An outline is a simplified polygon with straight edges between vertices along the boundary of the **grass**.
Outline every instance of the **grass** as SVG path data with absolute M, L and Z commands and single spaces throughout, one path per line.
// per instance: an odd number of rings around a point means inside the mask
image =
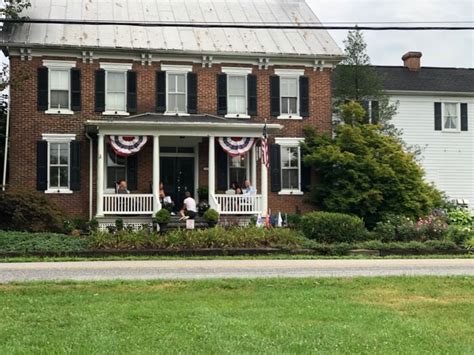
M 0 284 L 0 303 L 2 307 L 2 321 L 0 325 L 0 353 L 179 353 L 311 353 L 315 352 L 334 353 L 474 353 L 473 277 L 397 277 L 392 278 L 318 279 L 275 279 L 214 281 L 67 283 Z

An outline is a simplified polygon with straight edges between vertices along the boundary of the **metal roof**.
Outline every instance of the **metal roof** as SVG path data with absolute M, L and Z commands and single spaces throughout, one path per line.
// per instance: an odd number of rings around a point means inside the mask
M 24 24 L 16 26 L 12 32 L 4 35 L 3 42 L 10 45 L 77 47 L 88 48 L 117 48 L 133 50 L 165 51 L 186 53 L 259 54 L 286 56 L 311 56 L 316 57 L 341 56 L 342 52 L 326 30 L 282 29 L 263 29 L 151 27 L 140 27 L 120 25 L 115 26 L 42 24 Z M 172 22 L 269 24 L 288 23 L 294 24 L 305 23 L 320 24 L 319 20 L 304 0 L 65 0 L 34 0 L 30 9 L 24 13 L 32 19 L 58 19 L 95 21 Z

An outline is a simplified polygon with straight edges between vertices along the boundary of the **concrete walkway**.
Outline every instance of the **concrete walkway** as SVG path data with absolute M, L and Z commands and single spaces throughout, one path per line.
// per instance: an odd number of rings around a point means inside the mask
M 170 260 L 148 261 L 113 261 L 38 263 L 6 263 L 0 264 L 0 283 L 13 282 L 47 280 L 118 280 L 187 279 L 222 278 L 292 277 L 332 277 L 418 275 L 474 275 L 474 259 L 403 259 L 381 260 L 374 259 L 370 260 Z

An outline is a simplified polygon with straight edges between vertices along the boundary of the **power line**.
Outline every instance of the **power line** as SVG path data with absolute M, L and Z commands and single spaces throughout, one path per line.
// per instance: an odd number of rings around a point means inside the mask
M 341 26 L 304 23 L 297 24 L 293 23 L 264 24 L 260 23 L 218 23 L 214 22 L 210 23 L 186 22 L 149 22 L 127 21 L 112 21 L 108 20 L 104 21 L 72 20 L 50 19 L 0 19 L 0 23 L 25 24 L 50 24 L 96 26 L 121 26 L 144 27 L 170 27 L 191 28 L 250 29 L 277 29 L 322 30 L 356 30 L 354 29 L 373 31 L 431 31 L 435 30 L 452 31 L 457 31 L 474 30 L 474 25 L 470 26 L 381 26 L 361 26 L 355 25 L 351 26 L 345 25 Z

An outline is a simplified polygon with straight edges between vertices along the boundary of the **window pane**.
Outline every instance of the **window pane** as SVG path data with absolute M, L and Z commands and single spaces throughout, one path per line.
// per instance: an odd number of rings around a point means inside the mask
M 116 155 L 112 148 L 108 147 L 108 154 L 107 165 L 108 167 L 121 166 L 125 166 L 126 162 L 126 158 L 121 156 Z
M 51 90 L 69 90 L 69 75 L 70 75 L 69 71 L 59 70 L 51 70 L 50 73 L 50 79 L 51 81 L 50 86 Z
M 229 76 L 228 81 L 229 79 L 229 95 L 232 95 L 245 96 L 245 82 L 246 78 L 242 76 Z
M 67 188 L 69 184 L 68 183 L 68 167 L 60 167 L 59 170 L 60 177 L 59 186 Z
M 51 188 L 60 186 L 59 185 L 59 169 L 56 167 L 50 167 L 50 186 Z
M 239 96 L 229 96 L 228 105 L 228 113 L 233 114 L 246 114 L 247 112 L 247 107 L 245 97 Z
M 291 167 L 298 167 L 298 148 L 296 147 L 292 147 L 291 149 L 290 147 L 288 151 L 289 155 L 289 162 Z
M 67 165 L 69 161 L 69 146 L 70 145 L 62 143 L 64 144 L 59 144 L 60 152 L 60 164 L 64 164 Z
M 120 180 L 126 180 L 126 168 L 124 167 L 109 167 L 107 171 L 107 188 L 115 188 L 115 184 Z
M 52 90 L 50 94 L 50 107 L 53 108 L 69 108 L 69 93 L 68 91 L 64 91 Z
M 282 188 L 285 189 L 292 189 L 297 190 L 299 189 L 298 174 L 298 169 L 286 169 L 282 171 Z
M 106 109 L 109 111 L 124 111 L 126 110 L 125 99 L 125 93 L 109 93 L 107 94 L 107 98 Z
M 447 129 L 456 129 L 457 127 L 457 104 L 453 103 L 448 103 L 444 104 L 444 128 Z
M 169 111 L 172 112 L 186 112 L 185 95 L 181 94 L 169 94 Z
M 179 74 L 181 75 L 177 75 L 177 92 L 184 93 L 185 93 L 185 75 L 183 74 Z
M 281 96 L 284 97 L 296 97 L 297 95 L 297 79 L 295 78 L 281 78 Z
M 169 81 L 168 85 L 168 89 L 170 93 L 185 93 L 185 86 L 186 78 L 185 74 L 169 74 L 169 78 L 168 76 Z
M 169 74 L 168 79 L 168 88 L 169 92 L 176 92 L 177 85 L 176 84 L 176 75 L 174 74 Z
M 121 92 L 125 93 L 125 73 L 123 72 L 107 72 L 107 91 L 110 92 Z
M 289 114 L 296 114 L 298 112 L 297 109 L 297 98 L 289 98 Z
M 50 163 L 51 165 L 58 164 L 59 162 L 58 156 L 59 154 L 59 144 L 55 143 L 51 143 L 50 146 Z
M 245 181 L 247 177 L 247 173 L 245 168 L 229 168 L 229 180 L 230 184 L 229 185 L 233 182 L 237 182 L 238 186 L 239 185 L 242 189 L 244 185 L 244 181 Z

